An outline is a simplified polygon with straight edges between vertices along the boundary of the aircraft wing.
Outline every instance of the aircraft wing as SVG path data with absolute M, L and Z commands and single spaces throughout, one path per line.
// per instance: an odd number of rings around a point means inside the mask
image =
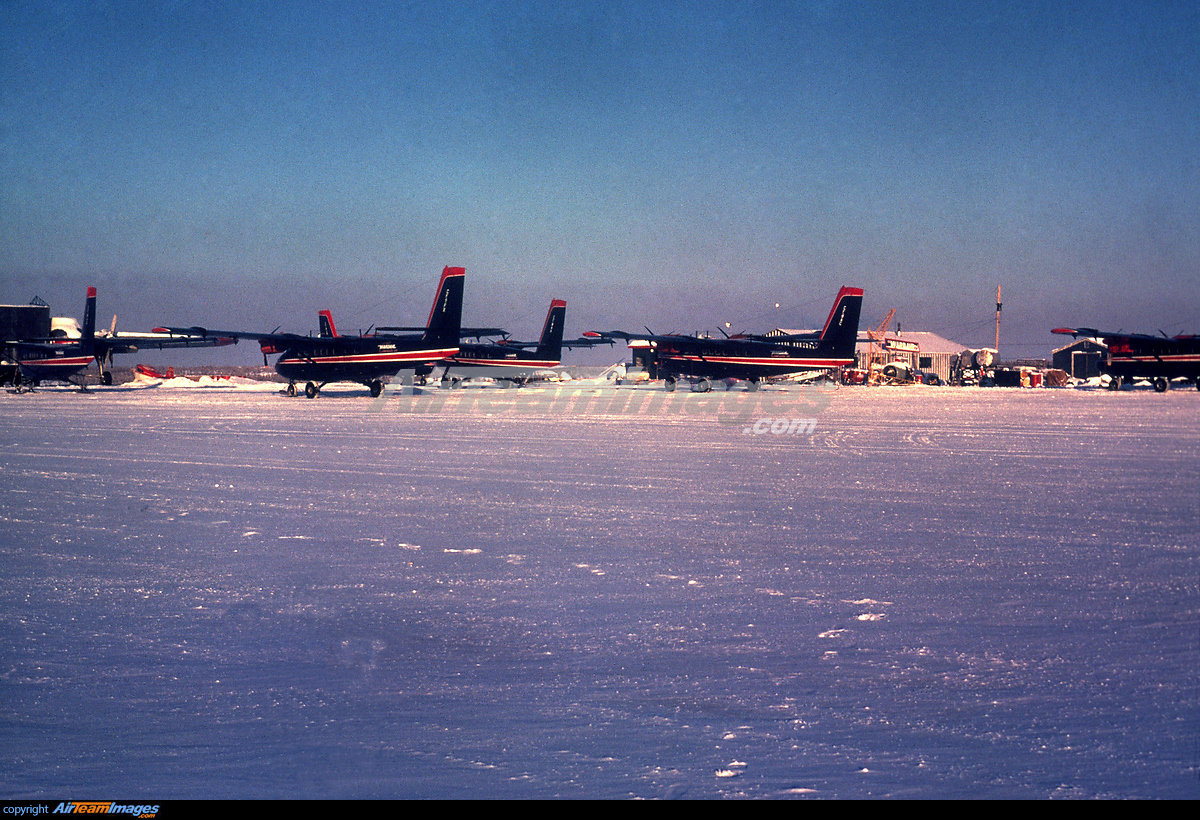
M 79 347 L 79 339 L 60 340 L 42 339 L 28 339 L 24 340 L 11 340 L 0 343 L 1 347 L 50 353 L 55 353 Z
M 216 330 L 198 326 L 190 327 L 168 327 L 156 328 L 156 332 L 163 332 L 179 340 L 188 338 L 206 340 L 228 339 L 233 340 L 247 339 L 258 341 L 266 341 L 286 343 L 310 341 L 316 343 L 322 341 L 321 337 L 316 337 L 292 333 L 285 333 L 273 332 L 265 333 L 242 331 Z M 211 345 L 215 345 L 216 341 L 207 341 Z
M 479 327 L 460 327 L 459 338 L 474 338 L 479 339 L 485 336 L 507 336 L 507 331 L 501 328 Z M 390 326 L 380 326 L 376 328 L 376 333 L 415 332 L 423 332 L 428 328 L 424 327 Z
M 611 346 L 615 343 L 614 339 L 593 337 L 585 335 L 572 340 L 564 340 L 561 345 L 568 348 L 583 347 L 592 347 L 604 344 Z
M 604 339 L 622 339 L 626 341 L 639 340 L 649 340 L 651 336 L 643 334 L 634 334 L 623 331 L 615 330 L 610 331 L 586 331 L 585 336 Z
M 586 334 L 582 337 L 562 341 L 561 346 L 565 348 L 576 348 L 593 347 L 599 345 L 611 345 L 615 343 L 613 338 L 606 338 L 599 335 L 591 335 Z M 503 339 L 494 343 L 499 346 L 526 349 L 535 349 L 539 347 L 540 342 L 519 341 L 510 339 Z
M 332 341 L 328 338 L 278 332 L 264 333 L 240 331 L 215 330 L 197 326 L 184 328 L 168 327 L 155 329 L 182 338 L 217 339 L 230 339 L 234 341 L 245 339 L 253 340 L 258 342 L 264 356 L 289 349 L 306 348 L 312 349 L 317 345 L 322 345 Z M 340 343 L 346 344 L 358 337 L 336 337 Z
M 1051 330 L 1052 334 L 1070 335 L 1076 338 L 1080 337 L 1106 339 L 1148 339 L 1157 340 L 1161 338 L 1150 334 L 1143 334 L 1120 332 L 1107 332 L 1085 327 L 1083 328 L 1056 328 Z
M 780 334 L 768 336 L 760 334 L 742 333 L 735 334 L 729 337 L 732 339 L 756 341 L 773 344 L 790 341 L 809 341 L 818 340 L 820 336 L 820 331 L 807 332 L 788 334 Z
M 1093 328 L 1056 328 L 1049 331 L 1054 334 L 1065 335 L 1070 335 L 1076 339 L 1080 336 L 1089 337 L 1094 337 L 1098 338 L 1106 335 Z
M 208 344 L 224 344 L 235 343 L 240 339 L 256 340 L 267 354 L 282 352 L 288 349 L 296 350 L 302 356 L 305 350 L 325 349 L 335 344 L 339 349 L 354 350 L 377 345 L 380 339 L 401 338 L 384 335 L 354 336 L 340 336 L 333 337 L 274 332 L 265 333 L 245 331 L 216 330 L 197 326 L 190 327 L 169 327 L 156 329 L 173 335 L 180 340 L 189 338 L 210 340 Z
M 148 333 L 133 333 L 119 332 L 95 337 L 94 342 L 97 352 L 103 354 L 136 352 L 140 350 L 224 346 L 237 343 L 237 338 L 229 334 L 207 334 L 199 335 L 174 332 L 161 328 Z
M 165 326 L 156 328 L 155 332 L 161 332 L 176 337 L 197 337 L 201 338 L 216 337 L 224 337 L 242 339 L 255 339 L 280 335 L 281 334 L 261 334 L 239 331 L 214 330 L 200 326 L 183 327 Z
M 266 333 L 239 331 L 216 330 L 196 326 L 187 328 L 171 327 L 158 329 L 174 335 L 178 339 L 194 338 L 225 341 L 209 341 L 210 345 L 235 343 L 239 339 L 257 340 L 263 353 L 267 355 L 291 350 L 304 357 L 316 350 L 324 350 L 335 345 L 337 349 L 349 352 L 373 349 L 378 345 L 380 338 L 387 340 L 388 336 L 340 336 L 332 337 L 273 332 Z
M 625 331 L 615 330 L 611 331 L 589 331 L 584 334 L 585 337 L 602 339 L 612 343 L 612 339 L 621 339 L 627 341 L 643 341 L 668 343 L 677 346 L 685 346 L 692 344 L 699 346 L 710 346 L 713 340 L 680 334 L 629 333 Z

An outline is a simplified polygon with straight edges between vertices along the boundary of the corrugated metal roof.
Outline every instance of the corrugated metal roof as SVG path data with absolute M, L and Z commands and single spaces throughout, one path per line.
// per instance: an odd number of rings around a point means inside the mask
M 1056 354 L 1074 348 L 1085 350 L 1091 349 L 1099 351 L 1107 351 L 1108 347 L 1104 344 L 1093 338 L 1080 338 L 1068 344 L 1053 350 L 1051 354 Z
M 884 338 L 917 343 L 922 353 L 930 354 L 935 353 L 958 353 L 969 348 L 969 346 L 947 339 L 933 332 L 913 331 L 905 331 L 901 334 L 887 333 Z M 802 330 L 778 328 L 766 335 L 782 335 L 812 333 L 819 333 L 821 330 Z M 867 331 L 859 329 L 857 347 L 864 348 L 869 345 L 870 340 Z
M 915 331 L 905 331 L 901 334 L 887 333 L 884 338 L 917 343 L 922 354 L 947 353 L 956 354 L 970 347 L 968 346 L 945 338 L 933 332 Z M 858 338 L 858 346 L 863 347 L 869 345 L 870 340 L 865 331 L 860 331 Z

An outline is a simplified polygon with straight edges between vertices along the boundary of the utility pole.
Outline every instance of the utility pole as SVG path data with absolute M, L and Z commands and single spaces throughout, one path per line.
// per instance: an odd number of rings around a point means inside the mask
M 999 284 L 997 288 L 996 305 L 996 319 L 995 342 L 994 349 L 995 347 L 997 360 L 999 359 L 1000 322 L 1002 305 L 1001 298 L 1001 287 Z

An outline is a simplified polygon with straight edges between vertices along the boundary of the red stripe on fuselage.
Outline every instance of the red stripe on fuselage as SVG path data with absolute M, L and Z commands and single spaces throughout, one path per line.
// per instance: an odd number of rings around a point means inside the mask
M 57 358 L 51 357 L 19 360 L 20 365 L 31 367 L 76 367 L 87 366 L 94 359 L 90 355 L 85 357 L 61 358 Z
M 546 369 L 557 367 L 560 361 L 546 360 L 498 359 L 482 359 L 453 357 L 449 361 L 458 366 L 477 366 Z
M 852 359 L 787 358 L 783 357 L 773 358 L 707 356 L 666 354 L 663 358 L 680 361 L 705 364 L 730 364 L 742 366 L 752 365 L 779 368 L 807 368 L 836 367 L 852 363 Z
M 314 356 L 310 357 L 293 354 L 283 357 L 279 362 L 315 365 L 362 364 L 385 363 L 401 363 L 413 361 L 432 361 L 445 358 L 457 352 L 458 348 L 449 348 L 388 353 L 377 353 L 335 356 Z

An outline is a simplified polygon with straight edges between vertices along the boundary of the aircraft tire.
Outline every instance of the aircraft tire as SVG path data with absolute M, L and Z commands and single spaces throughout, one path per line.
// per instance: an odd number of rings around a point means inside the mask
M 296 393 L 296 387 L 294 383 L 289 383 L 285 389 L 285 394 L 289 397 L 295 397 Z
M 369 391 L 372 398 L 376 398 L 381 395 L 383 388 L 382 382 L 378 380 L 373 380 L 368 385 Z
M 111 371 L 105 371 L 102 375 L 101 380 L 102 384 L 106 386 L 111 386 L 113 382 L 113 377 Z
M 697 383 L 696 388 L 697 392 L 706 393 L 711 390 L 711 381 L 706 378 L 702 378 Z
M 1152 382 L 1155 392 L 1164 393 L 1168 390 L 1170 385 L 1169 380 L 1164 377 L 1157 377 Z
M 674 392 L 676 388 L 676 379 L 669 377 L 665 379 L 665 388 L 667 392 Z
M 319 392 L 319 388 L 312 382 L 307 382 L 305 389 L 305 394 L 307 398 L 311 399 L 316 397 Z

